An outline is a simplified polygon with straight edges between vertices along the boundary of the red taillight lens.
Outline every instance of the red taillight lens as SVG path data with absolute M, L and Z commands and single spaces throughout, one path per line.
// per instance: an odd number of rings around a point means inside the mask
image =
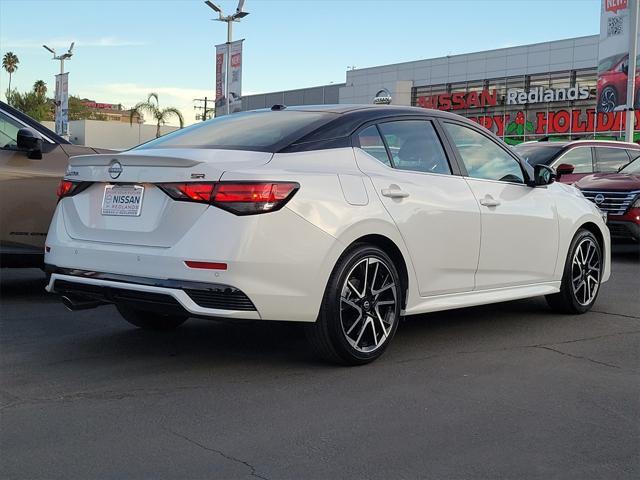
M 91 182 L 75 182 L 63 179 L 59 183 L 57 190 L 57 194 L 58 200 L 62 199 L 62 198 L 71 196 L 79 193 L 87 187 Z
M 176 200 L 206 203 L 217 206 L 238 215 L 244 215 L 271 212 L 283 207 L 299 188 L 299 184 L 294 182 L 222 182 L 220 183 L 181 183 L 163 184 L 157 185 L 170 196 Z
M 215 185 L 215 183 L 173 183 L 169 184 L 162 184 L 158 186 L 168 194 L 168 195 L 177 200 L 191 201 L 194 202 L 210 203 Z

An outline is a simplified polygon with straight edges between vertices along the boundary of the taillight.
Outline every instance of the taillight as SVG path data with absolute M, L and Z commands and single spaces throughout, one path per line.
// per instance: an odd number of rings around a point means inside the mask
M 57 196 L 59 200 L 65 197 L 69 197 L 81 192 L 90 185 L 90 182 L 75 182 L 63 179 L 59 183 L 57 190 Z
M 237 215 L 246 215 L 271 212 L 283 207 L 299 188 L 299 184 L 294 182 L 231 182 L 209 183 L 191 183 L 178 183 L 160 184 L 159 187 L 175 200 L 205 203 L 219 207 Z

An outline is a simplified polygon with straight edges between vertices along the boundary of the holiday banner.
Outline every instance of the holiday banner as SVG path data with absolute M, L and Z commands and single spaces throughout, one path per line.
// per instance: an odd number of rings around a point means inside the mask
M 68 73 L 55 75 L 56 80 L 55 83 L 55 103 L 56 107 L 55 114 L 55 130 L 57 134 L 66 138 L 69 136 L 68 125 Z
M 243 40 L 239 40 L 228 44 L 224 44 L 216 45 L 216 90 L 215 115 L 218 116 L 241 111 L 242 62 L 242 56 Z M 225 95 L 225 83 L 227 79 L 226 71 L 227 65 L 227 55 L 230 49 L 230 73 L 228 77 L 229 85 L 229 112 L 227 112 L 227 99 Z

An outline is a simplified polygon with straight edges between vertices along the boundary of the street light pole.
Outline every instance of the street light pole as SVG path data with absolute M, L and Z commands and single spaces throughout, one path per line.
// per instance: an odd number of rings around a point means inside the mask
M 65 72 L 64 71 L 64 64 L 65 60 L 70 59 L 73 54 L 73 50 L 75 42 L 72 42 L 67 52 L 61 55 L 56 55 L 56 50 L 46 45 L 42 46 L 53 55 L 52 59 L 60 61 L 60 81 L 62 84 L 62 76 Z M 62 103 L 61 101 L 62 93 L 57 91 L 59 89 L 56 89 L 56 96 L 59 97 L 55 99 L 56 113 L 56 119 L 61 115 Z M 68 140 L 69 135 L 66 127 L 62 126 L 63 131 L 55 132 Z M 58 123 L 56 120 L 56 127 Z M 58 85 L 57 81 L 55 85 Z
M 218 18 L 214 20 L 225 22 L 227 23 L 227 52 L 225 66 L 225 88 L 226 110 L 226 114 L 230 114 L 230 99 L 229 90 L 231 63 L 231 57 L 232 29 L 233 22 L 238 22 L 250 13 L 243 11 L 243 8 L 245 0 L 239 0 L 236 11 L 233 15 L 224 16 L 223 11 L 220 7 L 209 0 L 206 0 L 204 3 L 218 14 Z

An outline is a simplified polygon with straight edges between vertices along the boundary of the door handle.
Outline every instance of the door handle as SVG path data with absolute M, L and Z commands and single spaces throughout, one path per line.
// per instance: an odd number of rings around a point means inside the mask
M 398 188 L 385 188 L 381 190 L 381 194 L 386 197 L 393 198 L 405 198 L 409 196 L 409 193 Z
M 500 201 L 495 199 L 492 196 L 488 195 L 479 201 L 481 205 L 489 207 L 495 207 L 500 205 L 501 203 Z

